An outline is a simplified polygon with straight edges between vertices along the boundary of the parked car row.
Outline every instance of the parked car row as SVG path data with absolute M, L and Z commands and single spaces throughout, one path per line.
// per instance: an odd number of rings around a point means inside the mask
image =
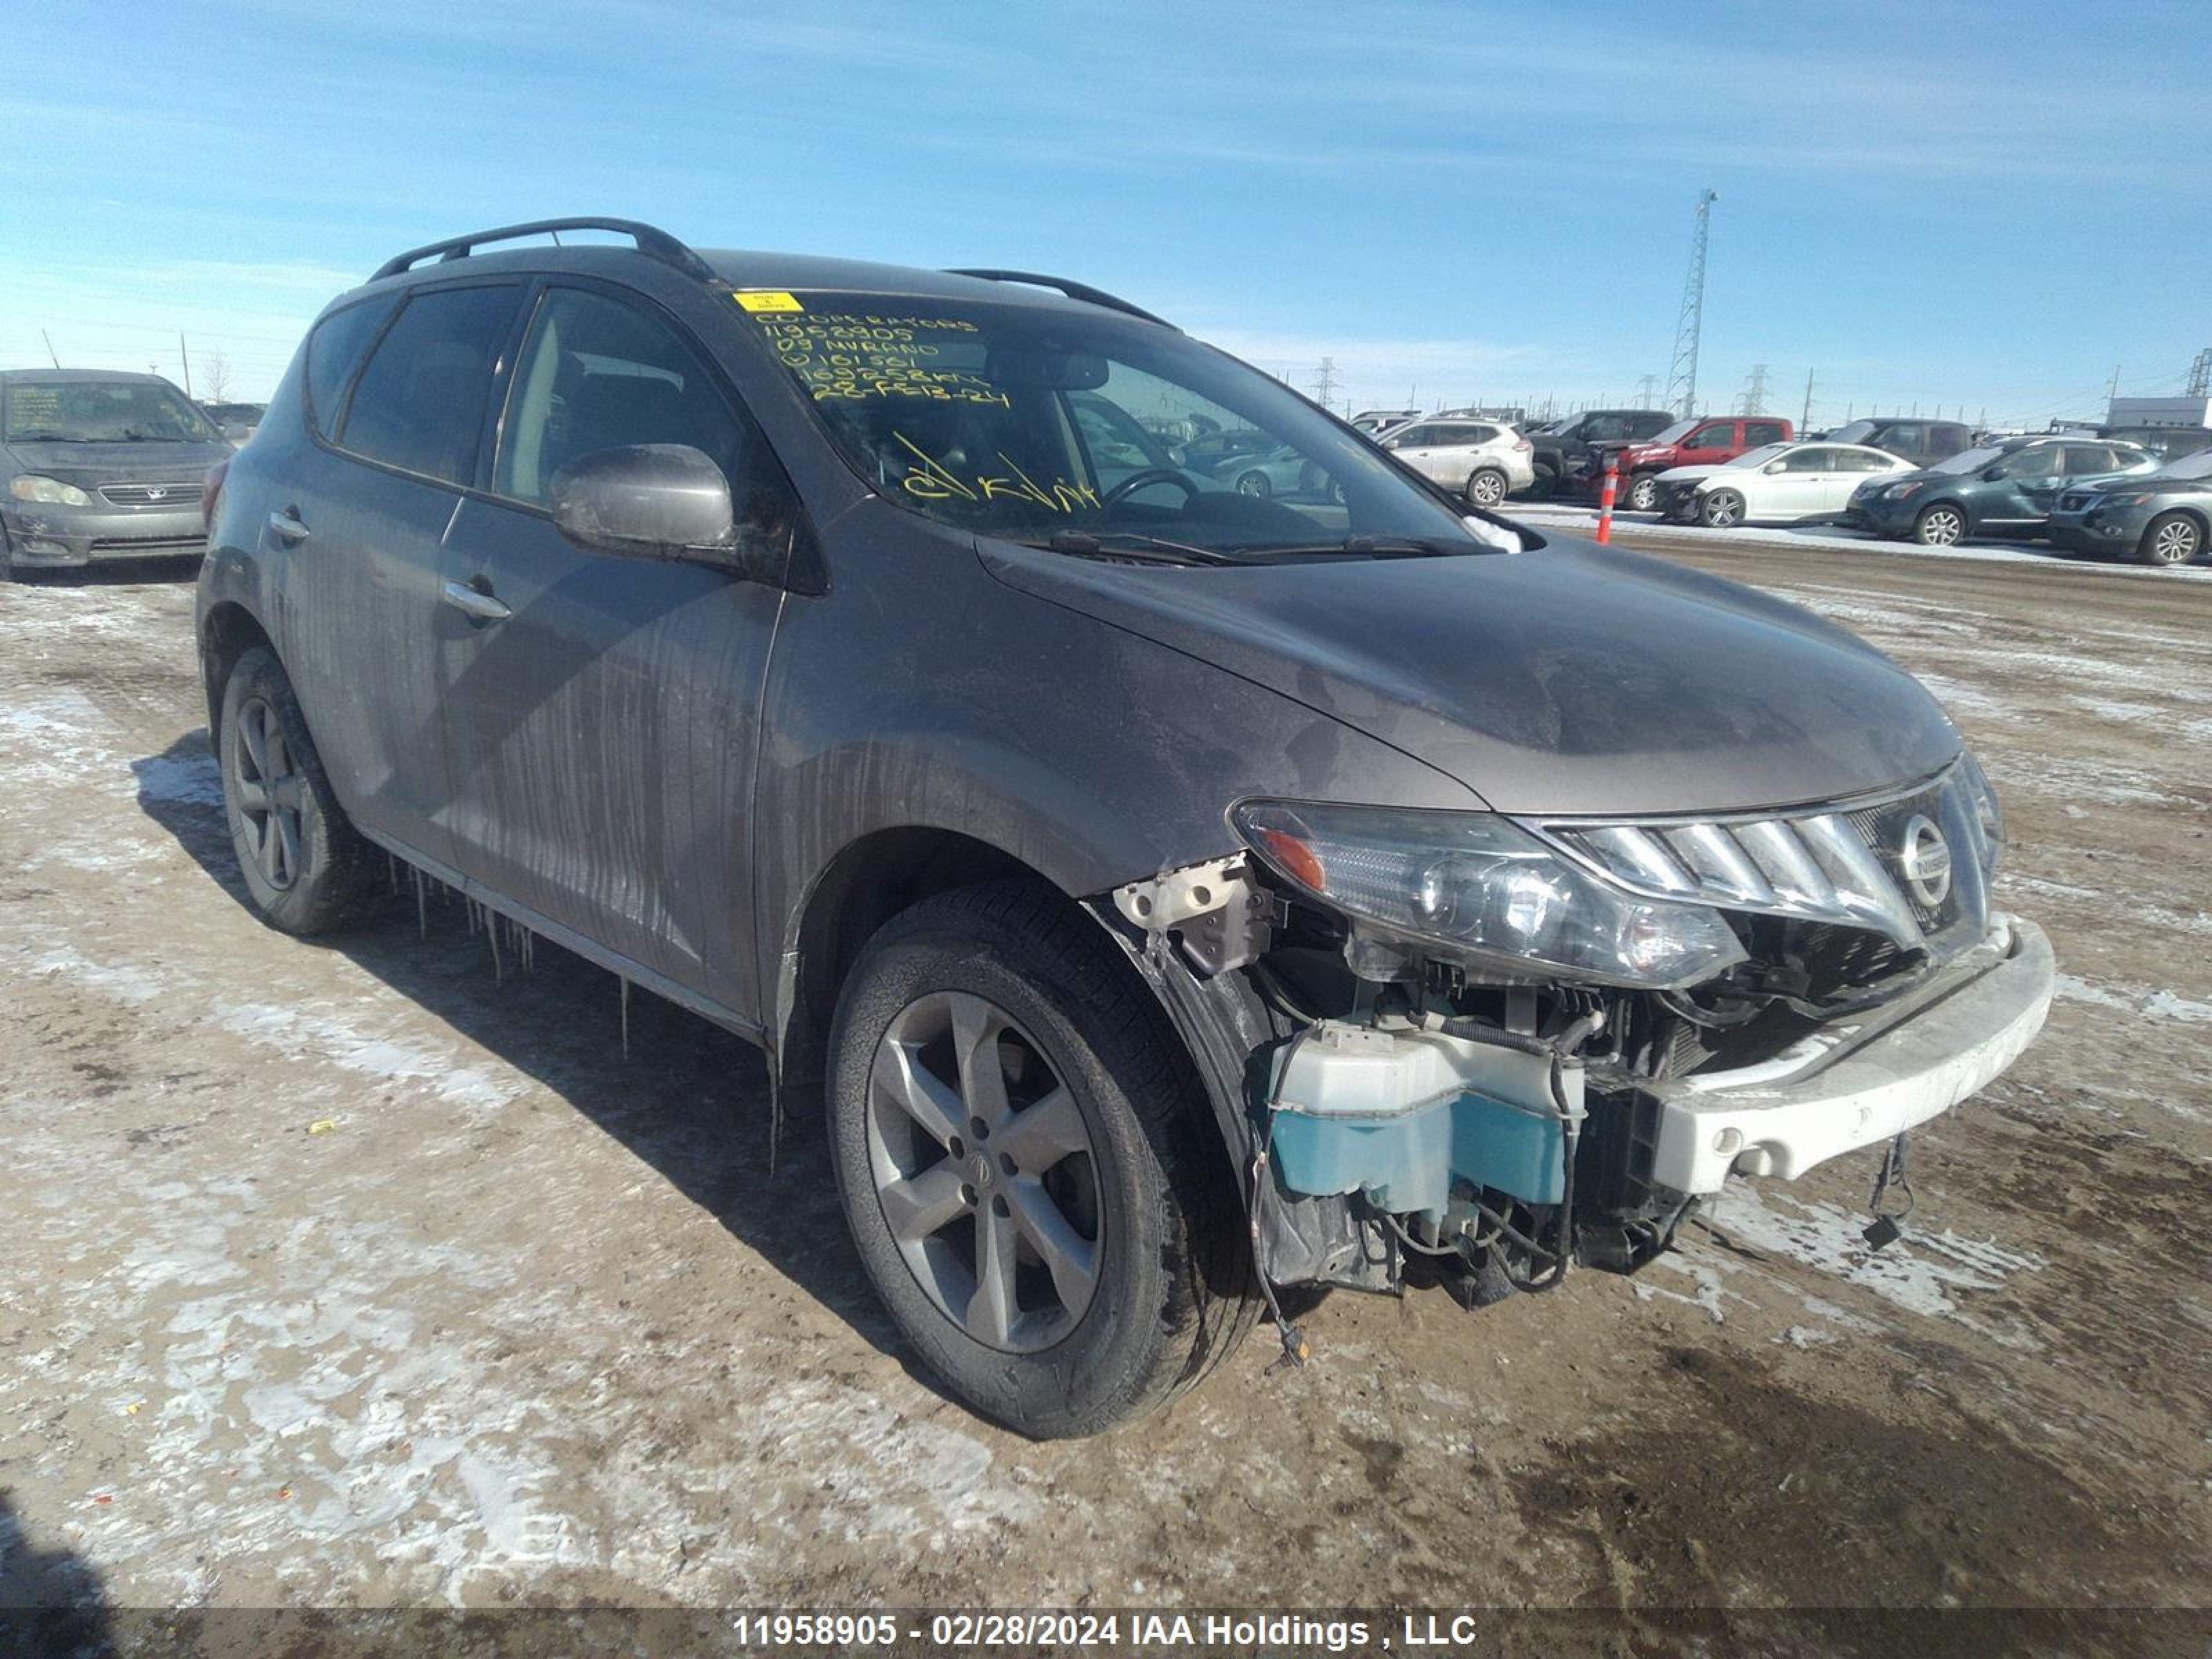
M 1924 465 L 1870 443 L 1814 440 L 1771 442 L 1716 461 L 1635 472 L 1626 505 L 1674 521 L 1723 529 L 1747 525 L 1836 524 L 1927 546 L 1947 547 L 1977 536 L 2045 537 L 2066 551 L 2128 556 L 2165 568 L 2197 559 L 2212 538 L 2212 447 L 2189 447 L 2169 459 L 2142 445 L 2079 434 L 2020 435 L 1965 449 Z M 1685 423 L 1678 437 L 1627 453 L 1683 452 L 1701 442 L 1714 454 L 1747 423 Z M 1936 423 L 1923 422 L 1918 435 L 1924 443 Z

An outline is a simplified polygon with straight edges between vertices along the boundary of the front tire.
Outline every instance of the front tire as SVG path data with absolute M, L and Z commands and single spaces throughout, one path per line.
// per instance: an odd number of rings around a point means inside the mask
M 1497 468 L 1479 468 L 1472 473 L 1464 488 L 1465 496 L 1469 504 L 1479 508 L 1494 509 L 1504 501 L 1509 489 L 1509 482 L 1504 473 Z
M 1252 470 L 1239 476 L 1234 486 L 1237 494 L 1257 498 L 1267 498 L 1272 495 L 1272 483 L 1264 473 Z
M 1735 527 L 1742 523 L 1746 501 L 1738 491 L 1727 489 L 1710 491 L 1703 499 L 1698 510 L 1699 520 L 1706 527 L 1722 529 Z
M 278 661 L 267 648 L 255 647 L 240 657 L 226 682 L 221 718 L 219 757 L 226 815 L 250 906 L 265 923 L 283 932 L 304 936 L 327 932 L 355 918 L 368 900 L 374 850 L 352 826 L 336 800 L 294 691 Z
M 1635 475 L 1629 486 L 1626 504 L 1631 510 L 1644 512 L 1655 511 L 1658 508 L 1660 493 L 1656 475 L 1646 472 Z
M 1206 1375 L 1249 1330 L 1256 1313 L 1238 1205 L 1204 1091 L 1164 1018 L 1097 927 L 1048 889 L 1018 881 L 966 889 L 924 900 L 872 939 L 845 985 L 831 1038 L 830 1127 L 836 1177 L 857 1249 L 879 1296 L 911 1344 L 951 1391 L 976 1411 L 1036 1437 L 1091 1435 L 1156 1409 Z
M 2192 562 L 2203 549 L 2205 539 L 2204 529 L 2190 515 L 2177 512 L 2160 515 L 2148 525 L 2138 547 L 2139 556 L 2146 562 L 2158 568 L 2176 568 Z
M 1920 545 L 1936 547 L 1954 546 L 1966 538 L 1968 527 L 1963 509 L 1949 502 L 1939 502 L 1923 510 L 1916 518 L 1912 530 L 1913 539 Z

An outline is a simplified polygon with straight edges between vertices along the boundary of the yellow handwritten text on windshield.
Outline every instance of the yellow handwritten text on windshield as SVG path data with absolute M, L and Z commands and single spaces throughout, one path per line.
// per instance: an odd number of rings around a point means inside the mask
M 816 401 L 908 398 L 1012 407 L 1008 395 L 983 375 L 976 325 L 965 321 L 896 315 L 825 314 L 799 317 L 762 315 L 759 319 L 780 359 Z
M 1099 510 L 1103 503 L 1091 487 L 1055 477 L 1048 484 L 1038 482 L 1001 451 L 996 459 L 1008 469 L 1007 474 L 975 473 L 960 476 L 902 433 L 893 432 L 890 436 L 915 459 L 902 480 L 902 488 L 918 499 L 935 502 L 959 499 L 982 505 L 1002 499 L 1021 500 L 1051 512 L 1071 514 L 1083 509 Z

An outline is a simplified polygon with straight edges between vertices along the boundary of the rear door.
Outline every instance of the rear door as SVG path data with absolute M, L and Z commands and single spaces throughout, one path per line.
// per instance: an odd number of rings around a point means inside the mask
M 439 602 L 440 548 L 477 465 L 487 398 L 512 331 L 524 285 L 514 281 L 452 283 L 408 289 L 394 316 L 391 296 L 333 314 L 317 328 L 307 356 L 308 414 L 319 439 L 274 497 L 258 534 L 280 589 L 281 647 L 339 801 L 361 827 L 442 865 L 452 862 L 447 817 L 453 793 L 439 698 L 439 647 L 457 621 Z
M 619 556 L 575 547 L 556 529 L 547 507 L 552 478 L 565 464 L 610 447 L 685 444 L 714 459 L 729 479 L 741 536 L 788 550 L 798 513 L 791 489 L 730 386 L 685 332 L 649 302 L 621 289 L 565 278 L 540 290 L 509 381 L 498 450 L 483 492 L 464 504 L 448 540 L 442 576 L 495 611 L 450 635 L 445 661 L 447 720 L 455 763 L 454 860 L 463 872 L 540 917 L 750 1018 L 757 1012 L 751 921 L 751 776 L 760 735 L 759 693 L 783 591 L 701 564 Z

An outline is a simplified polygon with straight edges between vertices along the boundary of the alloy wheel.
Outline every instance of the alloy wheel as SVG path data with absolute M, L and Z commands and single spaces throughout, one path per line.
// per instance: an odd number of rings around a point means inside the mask
M 1923 545 L 1947 546 L 1954 544 L 1961 539 L 1965 532 L 1963 519 L 1955 508 L 1939 507 L 1929 510 L 1921 517 L 1917 528 L 1918 539 Z
M 1074 1097 L 1036 1044 L 1003 1009 L 974 993 L 946 991 L 925 994 L 900 1011 L 879 1041 L 869 1081 L 866 1136 L 872 1176 L 885 1223 L 907 1267 L 941 1313 L 973 1340 L 1004 1352 L 1030 1352 L 1052 1346 L 1074 1331 L 1092 1301 L 1105 1244 L 1104 1217 L 1090 1128 Z
M 2173 518 L 2158 526 L 2149 539 L 2148 551 L 2153 561 L 2162 565 L 2179 565 L 2190 562 L 2197 553 L 2201 538 L 2197 526 L 2186 519 Z
M 1628 504 L 1633 511 L 1653 511 L 1658 506 L 1658 488 L 1655 479 L 1648 475 L 1638 477 L 1632 481 L 1628 493 Z
M 310 788 L 289 750 L 277 712 L 267 700 L 255 696 L 240 707 L 237 741 L 229 746 L 232 780 L 243 823 L 249 857 L 270 886 L 280 891 L 290 889 L 303 872 L 305 838 L 304 814 Z
M 1496 472 L 1484 471 L 1474 473 L 1467 488 L 1468 497 L 1474 505 L 1484 507 L 1494 507 L 1503 501 L 1506 493 L 1504 481 Z

